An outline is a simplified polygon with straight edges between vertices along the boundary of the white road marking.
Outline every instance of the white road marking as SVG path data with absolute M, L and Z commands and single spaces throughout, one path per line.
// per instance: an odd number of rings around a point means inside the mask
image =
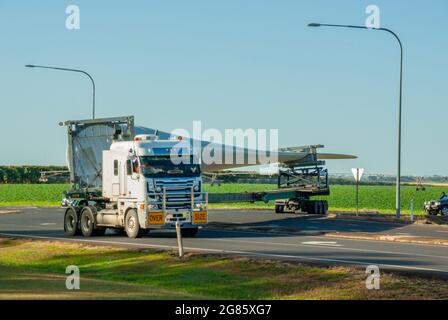
M 204 231 L 217 231 L 225 233 L 239 233 L 256 234 L 258 235 L 263 234 L 267 235 L 288 236 L 292 237 L 297 236 L 301 236 L 301 235 L 284 232 L 280 232 L 264 231 L 262 233 L 258 231 L 233 230 L 209 229 L 204 229 Z M 393 242 L 393 245 L 402 246 L 411 246 L 439 248 L 446 248 L 446 245 L 419 243 L 394 242 Z M 377 244 L 383 240 L 356 239 L 348 239 L 347 237 L 346 241 L 366 242 L 368 243 Z M 315 235 L 306 235 L 310 237 L 317 239 L 341 239 L 330 235 L 321 235 L 323 236 Z M 433 256 L 421 255 L 417 254 L 418 256 L 437 257 L 444 258 L 448 258 L 444 256 Z M 402 253 L 392 252 L 377 251 L 380 253 L 393 253 L 400 254 Z M 340 232 L 335 230 L 331 232 Z M 414 254 L 405 254 L 408 255 L 416 255 Z M 357 248 L 352 250 L 358 250 Z M 359 251 L 365 251 L 364 249 Z M 208 239 L 211 240 L 216 240 L 214 239 Z M 291 245 L 296 245 L 295 243 Z
M 400 255 L 411 256 L 413 257 L 416 256 L 432 258 L 448 259 L 448 256 L 427 255 L 423 254 L 413 253 L 406 253 L 400 252 L 384 251 L 368 249 L 364 249 L 345 247 L 334 247 L 334 249 L 350 251 L 365 252 Z M 322 246 L 310 245 L 306 245 L 291 243 L 268 242 L 258 241 L 241 240 L 229 239 L 208 239 L 209 241 L 230 242 L 251 243 L 265 245 L 293 246 L 304 247 L 311 247 L 322 248 Z M 323 237 L 318 237 L 310 236 L 313 238 L 321 238 Z M 375 243 L 379 243 L 376 240 Z M 393 243 L 396 244 L 401 244 L 399 243 Z M 369 241 L 372 242 L 374 241 Z
M 42 223 L 39 225 L 45 226 L 52 225 L 56 225 L 56 223 Z
M 313 245 L 330 246 L 335 246 L 339 247 L 343 245 L 339 244 L 335 241 L 304 241 L 306 242 L 301 242 L 302 244 L 309 245 Z
M 347 260 L 323 258 L 276 254 L 269 254 L 246 251 L 226 250 L 191 247 L 184 247 L 185 249 L 202 252 L 214 252 L 247 255 L 266 257 L 272 257 L 299 260 L 317 261 L 324 262 L 340 263 L 352 265 L 371 265 L 373 262 L 368 262 L 352 260 Z M 40 239 L 54 239 L 64 241 L 96 243 L 100 243 L 108 245 L 112 244 L 136 246 L 140 247 L 161 248 L 177 249 L 177 246 L 144 244 L 140 243 L 135 243 L 112 241 L 91 240 L 83 239 L 76 239 L 56 237 L 37 236 L 33 236 L 21 234 L 9 233 L 0 233 L 0 235 Z M 381 266 L 397 269 L 402 269 L 426 271 L 431 271 L 435 272 L 448 273 L 448 270 L 419 267 L 405 266 L 390 264 L 378 264 Z

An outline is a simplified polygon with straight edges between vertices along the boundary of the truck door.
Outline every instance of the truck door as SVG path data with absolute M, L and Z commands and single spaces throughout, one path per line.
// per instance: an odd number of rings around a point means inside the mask
M 134 157 L 132 158 L 127 160 L 126 184 L 127 192 L 127 197 L 132 198 L 140 198 L 141 191 L 140 184 L 140 163 L 138 157 Z
M 130 171 L 130 166 L 129 168 L 130 163 L 129 160 L 125 160 L 123 163 L 121 172 L 120 177 L 120 190 L 121 196 L 127 197 L 127 185 L 128 175 Z

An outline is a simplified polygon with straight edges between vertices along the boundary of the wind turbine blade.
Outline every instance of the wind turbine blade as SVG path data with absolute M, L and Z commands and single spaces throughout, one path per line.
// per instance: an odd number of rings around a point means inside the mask
M 317 155 L 319 160 L 334 159 L 356 159 L 357 157 L 358 156 L 342 154 L 324 153 L 318 153 L 318 155 Z

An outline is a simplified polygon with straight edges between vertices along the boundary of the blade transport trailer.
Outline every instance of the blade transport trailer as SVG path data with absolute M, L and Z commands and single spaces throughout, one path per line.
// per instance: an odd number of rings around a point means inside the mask
M 74 121 L 66 121 L 63 125 L 67 126 L 68 138 L 67 158 L 70 172 L 70 181 L 71 189 L 66 192 L 62 205 L 67 207 L 64 220 L 64 231 L 71 236 L 83 233 L 84 236 L 103 235 L 107 228 L 124 229 L 129 237 L 136 238 L 153 229 L 172 229 L 179 221 L 183 236 L 195 236 L 199 227 L 207 224 L 208 217 L 207 206 L 207 195 L 202 192 L 201 166 L 189 143 L 180 138 L 160 139 L 156 134 L 134 135 L 134 118 L 129 116 L 114 118 Z
M 328 207 L 328 202 L 325 200 L 311 200 L 311 197 L 329 195 L 328 170 L 324 168 L 325 162 L 318 159 L 317 148 L 323 148 L 323 145 L 309 145 L 311 146 L 297 147 L 293 152 L 299 150 L 307 154 L 306 159 L 301 159 L 300 163 L 294 162 L 285 164 L 284 168 L 279 168 L 278 179 L 278 189 L 270 191 L 234 193 L 210 194 L 208 200 L 211 203 L 251 202 L 258 202 L 262 201 L 266 203 L 275 199 L 275 213 L 282 213 L 286 210 L 295 212 L 296 211 L 306 212 L 310 214 L 326 214 Z

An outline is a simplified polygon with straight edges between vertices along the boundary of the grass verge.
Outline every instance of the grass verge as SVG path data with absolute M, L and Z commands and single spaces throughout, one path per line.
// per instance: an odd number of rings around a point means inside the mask
M 191 254 L 179 260 L 173 253 L 148 250 L 130 250 L 118 248 L 90 246 L 81 244 L 71 243 L 1 238 L 0 243 L 0 299 L 448 299 L 448 281 L 387 273 L 381 275 L 381 290 L 366 290 L 365 285 L 365 274 L 363 269 L 344 267 L 321 267 L 275 261 L 216 255 Z M 65 290 L 65 270 L 68 265 L 75 265 L 80 268 L 81 280 L 81 289 L 74 291 Z

